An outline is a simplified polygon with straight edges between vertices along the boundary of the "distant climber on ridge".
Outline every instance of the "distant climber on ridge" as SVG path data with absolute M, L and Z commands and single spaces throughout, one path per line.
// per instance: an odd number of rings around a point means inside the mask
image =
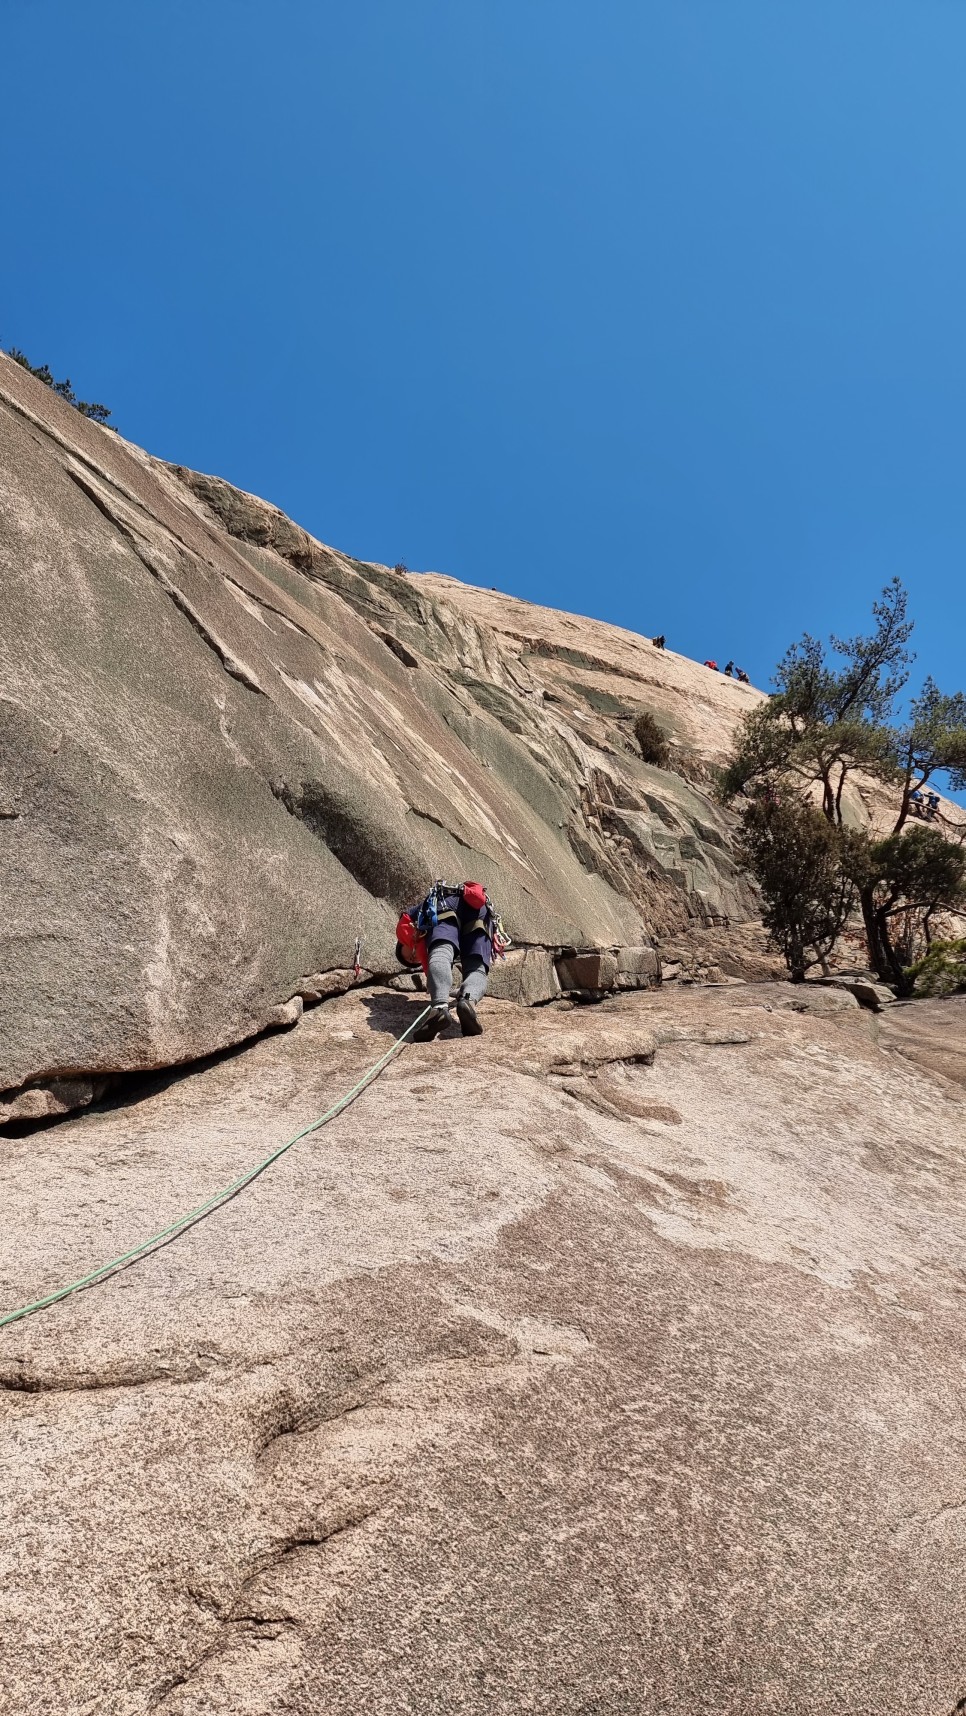
M 726 664 L 723 671 L 726 676 L 732 677 L 734 669 L 734 663 L 730 659 Z
M 662 650 L 666 649 L 666 641 L 664 633 L 652 638 L 652 643 L 655 648 Z
M 493 956 L 502 957 L 509 941 L 482 884 L 468 880 L 457 886 L 439 879 L 422 902 L 402 913 L 397 924 L 397 957 L 408 966 L 421 965 L 427 975 L 431 1004 L 430 1014 L 413 1036 L 413 1041 L 432 1041 L 450 1022 L 449 1006 L 454 963 L 458 957 L 463 977 L 456 999 L 456 1013 L 464 1036 L 480 1035 L 483 1029 L 475 1009 L 484 996 Z

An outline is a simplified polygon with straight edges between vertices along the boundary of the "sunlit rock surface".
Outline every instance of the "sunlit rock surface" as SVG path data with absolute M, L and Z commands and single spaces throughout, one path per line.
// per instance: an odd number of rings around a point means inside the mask
M 653 946 L 666 931 L 699 933 L 716 919 L 754 919 L 754 901 L 730 860 L 727 821 L 700 786 L 643 765 L 632 746 L 593 725 L 593 695 L 561 706 L 499 630 L 436 581 L 359 563 L 316 542 L 273 508 L 218 481 L 166 466 L 85 419 L 6 358 L 0 358 L 2 619 L 0 630 L 0 1088 L 4 1118 L 54 1113 L 90 1100 L 104 1076 L 192 1059 L 278 1023 L 317 974 L 352 971 L 357 936 L 367 972 L 392 971 L 394 916 L 438 874 L 484 878 L 518 944 L 557 949 Z M 706 677 L 708 697 L 754 700 Z M 639 707 L 630 687 L 623 722 Z M 671 666 L 653 651 L 658 679 Z
M 408 1710 L 458 1716 L 716 1711 L 725 1716 L 949 1716 L 966 1694 L 966 1387 L 963 1367 L 966 1001 L 892 1007 L 880 1020 L 844 991 L 751 984 L 738 988 L 628 992 L 594 1007 L 484 1001 L 485 1037 L 414 1047 L 328 1130 L 305 1139 L 238 1198 L 142 1263 L 0 1334 L 4 1466 L 0 1492 L 0 1672 L 5 1716 L 394 1716 Z M 2 1143 L 0 1311 L 63 1284 L 204 1200 L 314 1118 L 358 1079 L 414 1014 L 420 998 L 371 988 L 311 1010 L 298 1029 L 89 1113 Z
M 4 1716 L 493 1716 L 695 1716 L 949 1716 L 966 1705 L 966 1394 L 964 1376 L 966 1001 L 872 1006 L 864 984 L 779 984 L 713 788 L 737 719 L 760 695 L 630 633 L 454 583 L 362 564 L 321 545 L 263 501 L 150 457 L 90 423 L 0 358 L 0 890 L 0 1315 L 83 1275 L 211 1197 L 344 1095 L 415 1018 L 424 997 L 371 980 L 392 972 L 395 911 L 439 873 L 480 876 L 503 906 L 516 945 L 481 1008 L 485 1036 L 411 1047 L 332 1127 L 304 1139 L 240 1195 L 136 1266 L 0 1332 L 0 1683 Z M 642 710 L 658 719 L 673 746 L 670 771 L 644 766 L 632 734 Z M 856 782 L 849 816 L 885 827 L 890 807 L 881 790 Z
M 536 1002 L 557 994 L 549 962 L 595 949 L 614 955 L 623 973 L 650 949 L 653 974 L 711 979 L 775 975 L 750 886 L 733 862 L 733 820 L 713 796 L 738 718 L 763 695 L 621 628 L 546 609 L 444 577 L 364 564 L 319 543 L 269 504 L 216 479 L 164 464 L 86 419 L 0 354 L 0 970 L 0 1122 L 62 1113 L 96 1099 L 113 1075 L 188 1061 L 298 1017 L 303 1004 L 352 982 L 358 941 L 363 975 L 392 972 L 395 915 L 438 875 L 484 879 L 520 951 L 536 950 L 526 969 L 500 975 L 496 992 Z M 669 770 L 644 764 L 633 733 L 643 711 L 657 719 L 672 747 Z M 880 787 L 850 787 L 850 819 L 888 825 L 890 806 Z M 654 628 L 662 623 L 656 578 Z

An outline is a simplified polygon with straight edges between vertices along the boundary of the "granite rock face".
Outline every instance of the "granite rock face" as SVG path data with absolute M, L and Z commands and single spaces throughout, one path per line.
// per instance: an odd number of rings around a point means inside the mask
M 394 917 L 438 875 L 484 879 L 520 949 L 534 951 L 518 991 L 540 1001 L 557 992 L 539 960 L 583 949 L 620 961 L 622 949 L 658 949 L 694 972 L 758 976 L 778 968 L 761 944 L 754 894 L 731 856 L 731 820 L 711 794 L 736 719 L 761 695 L 630 633 L 455 583 L 359 562 L 318 542 L 270 505 L 219 480 L 162 463 L 78 414 L 20 368 L 0 356 L 0 970 L 0 1123 L 81 1106 L 106 1077 L 190 1060 L 296 1019 L 301 1006 L 353 983 L 357 949 L 363 978 L 393 973 Z M 673 773 L 645 765 L 633 739 L 633 721 L 651 709 L 672 739 Z M 632 980 L 658 980 L 657 951 L 647 975 L 639 959 Z
M 5 1330 L 0 1341 L 2 1676 L 4 1716 L 492 1716 L 715 1712 L 719 1716 L 950 1716 L 966 1695 L 963 1239 L 966 1000 L 895 1006 L 878 1021 L 844 991 L 774 984 L 616 994 L 596 1008 L 483 1001 L 486 1036 L 416 1045 L 323 1134 L 306 1138 L 240 1196 L 135 1267 Z M 0 1157 L 0 1310 L 59 1287 L 224 1186 L 345 1093 L 418 1010 L 421 998 L 371 988 L 335 998 L 287 1033 L 143 1090 L 136 1106 L 113 1105 L 4 1144 Z M 824 1011 L 798 1011 L 803 989 Z
M 767 982 L 775 967 L 711 790 L 738 715 L 757 695 L 626 632 L 335 554 L 254 496 L 155 460 L 80 417 L 29 376 L 0 359 L 0 600 L 0 1118 L 10 1122 L 0 1153 L 0 1315 L 55 1291 L 209 1200 L 289 1138 L 300 1141 L 238 1195 L 132 1266 L 2 1330 L 0 1370 L 6 1480 L 0 1486 L 0 1683 L 8 1716 L 351 1716 L 722 1712 L 722 1716 L 945 1716 L 966 1704 L 963 1279 L 966 1000 L 891 1006 L 879 1017 L 843 987 Z M 439 873 L 478 874 L 500 901 L 516 943 L 480 1009 L 486 1035 L 413 1045 L 322 1134 L 309 1124 L 358 1084 L 425 1004 L 412 974 L 392 976 L 394 915 Z M 630 735 L 643 708 L 665 723 L 675 770 L 645 767 Z M 243 1052 L 110 1091 L 112 1075 L 190 1060 L 272 1028 Z M 875 819 L 876 804 L 857 792 L 849 814 Z
M 0 468 L 2 472 L 0 678 L 0 967 L 0 1112 L 5 1120 L 55 1113 L 88 1099 L 104 1076 L 192 1059 L 291 1019 L 333 971 L 350 983 L 358 937 L 365 974 L 392 972 L 395 914 L 437 875 L 483 877 L 518 943 L 542 947 L 639 945 L 698 909 L 696 858 L 665 866 L 661 816 L 646 817 L 647 771 L 626 758 L 636 791 L 604 791 L 641 823 L 631 842 L 602 824 L 593 744 L 538 696 L 534 680 L 489 624 L 433 591 L 427 581 L 354 561 L 319 544 L 273 508 L 218 481 L 164 465 L 85 419 L 11 362 L 0 357 Z M 720 816 L 704 811 L 720 828 L 715 860 L 728 846 Z M 690 789 L 668 777 L 661 790 L 679 797 Z

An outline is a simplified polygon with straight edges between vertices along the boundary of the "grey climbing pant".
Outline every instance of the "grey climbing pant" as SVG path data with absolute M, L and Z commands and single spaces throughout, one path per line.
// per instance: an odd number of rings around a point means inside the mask
M 435 1005 L 449 1007 L 455 952 L 453 945 L 447 942 L 438 942 L 431 948 L 429 956 L 428 979 L 431 1002 Z M 488 971 L 484 961 L 478 957 L 469 956 L 462 962 L 463 978 L 456 1000 L 464 997 L 476 1004 L 481 1000 L 486 991 Z

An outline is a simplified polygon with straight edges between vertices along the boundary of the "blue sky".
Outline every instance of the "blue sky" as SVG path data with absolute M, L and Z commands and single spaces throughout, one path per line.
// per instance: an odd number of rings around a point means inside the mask
M 760 685 L 800 631 L 858 630 L 884 582 L 897 572 L 909 586 L 920 661 L 947 690 L 965 685 L 966 400 L 966 10 L 959 0 L 541 0 L 351 0 L 152 0 L 5 0 L 0 334 L 113 408 L 120 429 L 156 453 L 224 476 L 271 499 L 324 539 L 358 555 L 437 571 L 666 636 L 687 655 L 737 659 Z

